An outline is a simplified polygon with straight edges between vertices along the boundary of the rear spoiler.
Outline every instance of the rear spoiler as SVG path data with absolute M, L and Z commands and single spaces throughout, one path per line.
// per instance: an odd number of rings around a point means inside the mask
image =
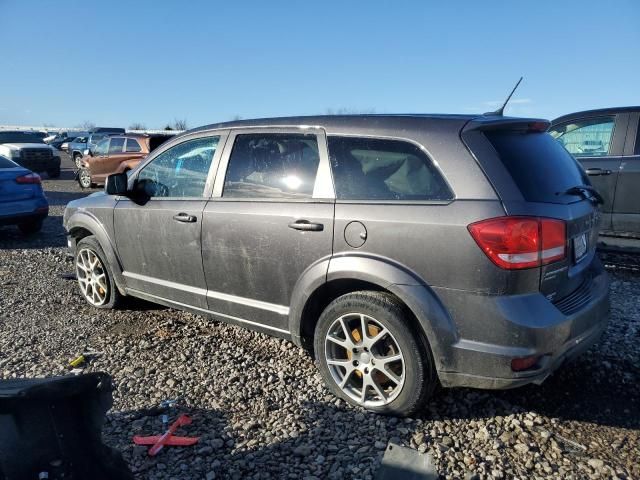
M 461 133 L 472 131 L 502 130 L 507 131 L 519 131 L 542 132 L 546 131 L 550 125 L 550 121 L 543 119 L 527 118 L 505 117 L 493 115 L 487 116 L 479 116 L 474 118 L 465 124 Z

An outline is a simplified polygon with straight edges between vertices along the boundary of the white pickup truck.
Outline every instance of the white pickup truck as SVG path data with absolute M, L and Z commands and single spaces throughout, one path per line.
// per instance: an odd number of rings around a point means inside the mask
M 3 156 L 36 173 L 46 172 L 50 178 L 56 178 L 60 176 L 60 166 L 61 162 L 59 154 L 56 149 L 44 143 L 40 137 L 29 132 L 19 131 L 0 131 L 0 156 Z

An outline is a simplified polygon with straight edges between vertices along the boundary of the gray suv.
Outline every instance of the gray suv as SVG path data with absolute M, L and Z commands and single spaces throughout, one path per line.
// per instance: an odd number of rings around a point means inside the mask
M 595 343 L 607 324 L 609 282 L 595 251 L 599 222 L 599 197 L 572 156 L 546 132 L 549 122 L 496 116 L 368 115 L 305 117 L 237 121 L 198 128 L 168 141 L 129 173 L 109 176 L 103 193 L 70 202 L 63 217 L 82 295 L 97 308 L 112 308 L 129 295 L 283 337 L 311 350 L 328 388 L 344 400 L 376 412 L 407 416 L 421 407 L 436 385 L 500 389 L 541 382 L 560 364 Z

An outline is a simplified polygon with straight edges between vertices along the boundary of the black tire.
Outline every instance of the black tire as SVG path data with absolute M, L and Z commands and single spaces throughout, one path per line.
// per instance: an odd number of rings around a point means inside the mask
M 405 306 L 395 297 L 389 293 L 370 291 L 361 291 L 347 294 L 336 299 L 323 311 L 316 326 L 314 337 L 315 362 L 326 384 L 332 393 L 350 403 L 376 413 L 398 416 L 409 416 L 423 406 L 438 384 L 435 368 L 430 349 L 426 340 L 411 322 L 411 317 Z M 349 314 L 364 314 L 374 319 L 390 332 L 404 359 L 404 383 L 397 396 L 383 406 L 363 406 L 346 394 L 335 381 L 326 360 L 326 336 L 334 322 L 341 317 Z
M 97 305 L 87 300 L 81 287 L 79 287 L 81 294 L 90 305 L 96 308 L 107 309 L 113 309 L 122 304 L 123 297 L 117 288 L 113 276 L 112 270 L 107 261 L 106 256 L 95 236 L 91 235 L 81 239 L 76 246 L 76 251 L 74 261 L 74 266 L 76 269 L 76 275 L 78 275 L 77 263 L 79 254 L 84 250 L 90 250 L 98 257 L 102 265 L 102 269 L 106 277 L 106 282 L 108 289 L 106 301 L 102 305 Z
M 59 178 L 61 174 L 60 166 L 59 168 L 53 169 L 47 172 L 50 179 L 51 178 Z
M 83 167 L 83 168 L 79 169 L 77 177 L 79 184 L 81 188 L 86 189 L 92 188 L 96 185 L 91 181 L 91 176 L 89 170 Z
M 19 224 L 18 227 L 22 234 L 26 235 L 30 235 L 34 234 L 38 232 L 42 229 L 43 223 L 43 219 L 37 219 L 39 220 L 34 220 Z

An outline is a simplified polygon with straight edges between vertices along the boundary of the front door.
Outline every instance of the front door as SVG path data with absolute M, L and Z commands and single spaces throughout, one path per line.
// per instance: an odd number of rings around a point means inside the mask
M 235 132 L 230 135 L 216 180 L 213 197 L 205 208 L 203 222 L 203 260 L 207 284 L 209 309 L 233 321 L 259 325 L 273 331 L 287 332 L 289 307 L 294 286 L 305 270 L 332 253 L 334 203 L 324 131 L 320 129 L 260 129 Z
M 144 192 L 144 196 L 134 201 L 127 198 L 118 199 L 114 214 L 114 227 L 118 253 L 121 260 L 127 288 L 159 299 L 203 309 L 207 308 L 206 285 L 202 263 L 201 248 L 202 213 L 212 188 L 212 166 L 216 164 L 219 153 L 218 147 L 223 145 L 224 135 L 214 135 L 187 140 L 164 149 L 152 158 L 138 173 L 136 179 L 132 180 L 134 190 Z
M 601 208 L 603 216 L 601 226 L 603 231 L 612 231 L 612 216 L 615 193 L 622 157 L 622 152 L 626 133 L 628 116 L 624 115 L 609 115 L 576 119 L 553 127 L 550 132 L 583 166 L 592 184 L 603 197 L 604 203 Z

